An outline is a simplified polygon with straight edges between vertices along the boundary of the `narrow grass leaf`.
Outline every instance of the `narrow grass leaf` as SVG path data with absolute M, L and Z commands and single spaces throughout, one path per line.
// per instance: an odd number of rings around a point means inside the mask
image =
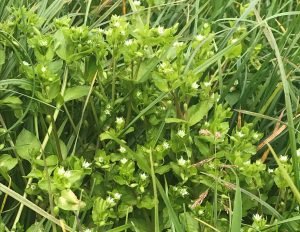
M 234 173 L 236 177 L 236 185 L 234 203 L 233 214 L 231 228 L 231 232 L 241 231 L 242 212 L 242 202 L 241 191 L 239 183 L 239 179 L 235 172 L 232 170 Z

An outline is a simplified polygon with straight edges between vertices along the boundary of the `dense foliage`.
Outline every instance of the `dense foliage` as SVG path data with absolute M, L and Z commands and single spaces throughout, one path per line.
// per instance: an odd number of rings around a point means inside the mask
M 219 1 L 168 2 L 164 1 L 129 1 L 123 5 L 123 16 L 121 0 L 111 5 L 106 2 L 99 5 L 93 1 L 82 2 L 46 1 L 27 3 L 7 0 L 7 7 L 3 8 L 0 26 L 0 120 L 1 226 L 3 231 L 217 231 L 298 231 L 300 195 L 298 189 L 298 158 L 300 150 L 296 150 L 299 139 L 297 109 L 299 102 L 297 68 L 297 56 L 290 62 L 288 54 L 298 54 L 298 37 L 294 39 L 295 27 L 289 31 L 278 20 L 273 33 L 260 11 L 264 12 L 280 7 L 270 3 L 265 5 L 257 1 L 234 3 L 229 2 L 222 11 Z M 274 35 L 285 36 L 289 32 L 288 45 L 277 44 Z M 281 10 L 298 4 L 289 1 Z M 280 52 L 285 52 L 287 60 L 281 59 Z M 292 13 L 286 12 L 284 17 L 291 17 Z M 289 18 L 296 26 L 297 19 Z M 284 72 L 283 62 L 289 65 Z M 97 18 L 99 12 L 104 14 Z

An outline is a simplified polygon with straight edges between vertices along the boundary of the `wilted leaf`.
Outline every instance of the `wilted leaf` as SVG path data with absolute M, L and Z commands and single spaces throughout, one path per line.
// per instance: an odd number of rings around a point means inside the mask
M 57 206 L 62 209 L 65 210 L 72 211 L 76 211 L 84 207 L 85 207 L 86 204 L 78 199 L 76 195 L 69 189 L 70 190 L 64 190 L 61 192 L 61 196 L 58 199 Z

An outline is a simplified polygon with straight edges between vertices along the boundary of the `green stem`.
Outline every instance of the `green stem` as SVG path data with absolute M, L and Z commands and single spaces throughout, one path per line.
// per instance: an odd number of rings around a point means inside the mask
M 149 28 L 150 26 L 151 12 L 151 6 L 149 6 L 147 10 L 147 24 Z
M 53 122 L 51 122 L 49 126 L 46 134 L 40 148 L 40 155 L 35 159 L 41 159 L 43 152 L 48 142 L 53 129 Z M 24 206 L 24 205 L 25 204 L 21 203 L 18 211 L 16 216 L 12 227 L 12 230 L 13 232 L 16 228 L 18 222 L 19 222 Z M 65 70 L 63 84 L 62 83 L 61 94 L 63 97 L 65 90 L 67 82 L 68 73 L 68 69 L 66 68 Z M 60 111 L 61 106 L 62 106 L 60 102 L 58 102 L 56 106 L 56 108 L 53 115 L 53 121 L 55 122 L 57 118 Z M 33 178 L 29 178 L 25 189 L 27 189 L 31 184 L 33 180 Z M 28 193 L 24 192 L 23 196 L 26 200 L 27 196 L 27 194 Z
M 112 73 L 113 71 L 112 76 L 112 105 L 113 107 L 115 102 L 116 82 L 116 77 L 115 73 L 116 69 L 116 59 L 115 55 L 116 57 L 115 51 L 113 52 L 112 63 Z
M 42 155 L 44 163 L 44 168 L 47 180 L 47 183 L 49 192 L 48 196 L 50 205 L 51 216 L 52 214 L 55 218 L 54 210 L 54 208 L 53 197 L 51 187 L 51 181 L 49 173 L 48 168 L 46 161 L 46 156 L 45 158 L 44 149 L 42 152 Z M 34 115 L 34 124 L 36 137 L 39 138 L 39 133 L 38 124 L 37 115 Z M 52 224 L 53 232 L 56 232 L 57 230 L 56 225 L 53 221 Z M 53 118 L 52 121 L 52 122 L 54 126 Z
M 155 232 L 159 232 L 159 218 L 158 199 L 156 184 L 156 179 L 154 170 L 152 154 L 152 150 L 150 150 L 150 156 L 151 172 L 152 181 L 154 196 L 154 205 L 155 203 L 154 210 L 155 210 L 154 213 L 155 217 L 154 215 L 155 221 L 154 220 L 155 227 Z

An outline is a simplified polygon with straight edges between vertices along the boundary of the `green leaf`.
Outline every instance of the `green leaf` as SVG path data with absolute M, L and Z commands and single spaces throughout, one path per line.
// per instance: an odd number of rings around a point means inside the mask
M 19 97 L 13 96 L 9 96 L 5 98 L 1 100 L 0 99 L 0 104 L 15 105 L 21 105 L 22 103 L 22 102 Z
M 0 65 L 3 65 L 5 62 L 5 51 L 1 49 L 0 52 Z
M 197 123 L 202 120 L 204 116 L 208 114 L 209 110 L 212 108 L 214 100 L 211 98 L 206 101 L 203 101 L 198 104 L 191 106 L 188 110 L 188 121 L 191 127 Z
M 17 162 L 17 159 L 10 156 L 11 155 L 5 154 L 1 154 L 0 159 L 0 168 L 4 168 L 6 172 L 7 171 L 8 171 L 12 169 L 16 166 Z
M 31 162 L 31 160 L 35 159 L 36 157 L 39 153 L 41 144 L 40 143 L 36 136 L 29 131 L 25 129 L 24 128 L 18 136 L 16 142 L 16 150 L 19 155 L 22 159 L 25 159 Z
M 131 228 L 133 226 L 130 224 L 126 224 L 109 230 L 106 231 L 108 232 L 120 232 Z
M 242 205 L 241 190 L 239 184 L 239 179 L 237 175 L 236 176 L 236 188 L 235 192 L 234 205 L 232 221 L 231 228 L 231 232 L 239 231 L 241 230 L 242 212 Z
M 156 57 L 153 58 L 149 60 L 142 61 L 142 62 L 138 71 L 137 78 L 136 77 L 137 82 L 141 83 L 144 82 L 149 79 L 150 75 L 153 70 L 157 65 L 159 63 L 159 59 Z
M 169 165 L 162 165 L 164 166 L 160 166 L 155 169 L 155 173 L 162 175 L 168 172 L 171 168 L 171 166 Z
M 290 188 L 294 195 L 296 200 L 297 200 L 298 204 L 300 204 L 300 193 L 295 184 L 292 178 L 286 170 L 284 166 L 282 164 L 280 160 L 273 149 L 269 143 L 267 143 L 268 146 L 275 160 L 278 165 L 280 171 L 282 175 L 287 182 Z
M 229 59 L 236 58 L 240 56 L 242 51 L 242 45 L 240 44 L 238 44 L 234 46 L 225 54 L 225 57 Z
M 182 119 L 176 118 L 166 118 L 165 121 L 167 123 L 187 123 L 187 121 Z
M 34 163 L 40 166 L 44 166 L 46 161 L 47 166 L 54 166 L 58 164 L 58 159 L 56 155 L 50 155 L 52 156 L 48 156 L 45 161 L 45 162 L 42 160 L 35 160 Z
M 42 222 L 37 222 L 35 223 L 29 227 L 26 231 L 27 232 L 41 232 L 45 231 L 45 227 L 44 229 L 43 224 Z
M 77 87 L 68 88 L 65 93 L 64 98 L 64 100 L 65 102 L 77 99 L 87 95 L 89 91 L 89 87 L 87 86 L 75 86 Z
M 106 200 L 105 200 L 100 197 L 98 197 L 94 202 L 94 204 L 92 212 L 92 216 L 93 222 L 97 225 L 102 226 L 106 224 L 106 221 L 109 215 L 109 210 L 108 212 L 109 206 Z
M 69 55 L 67 51 L 67 46 L 65 37 L 62 31 L 60 30 L 59 30 L 54 34 L 55 44 L 56 52 L 59 57 L 63 60 L 67 60 L 68 59 Z
M 68 231 L 73 231 L 69 226 L 64 223 L 62 223 L 62 221 L 57 219 L 53 216 L 35 204 L 11 189 L 0 183 L 0 190 L 25 206 L 32 210 L 38 214 L 42 217 L 45 218 L 61 227 L 64 226 L 64 229 Z
M 195 217 L 192 217 L 191 213 L 186 212 L 181 214 L 180 215 L 179 217 L 182 224 L 185 225 L 185 230 L 186 232 L 190 232 L 199 231 L 199 225 L 198 221 L 193 218 Z
M 159 192 L 168 210 L 169 216 L 170 221 L 174 224 L 175 230 L 175 231 L 179 232 L 183 232 L 184 231 L 180 222 L 175 212 L 173 207 L 172 206 L 170 201 L 169 198 L 165 192 L 165 191 L 157 178 L 156 179 L 156 184 Z
M 160 91 L 164 92 L 168 92 L 169 90 L 168 81 L 165 79 L 157 75 L 153 74 L 153 77 L 152 78 L 154 82 L 154 84 Z

